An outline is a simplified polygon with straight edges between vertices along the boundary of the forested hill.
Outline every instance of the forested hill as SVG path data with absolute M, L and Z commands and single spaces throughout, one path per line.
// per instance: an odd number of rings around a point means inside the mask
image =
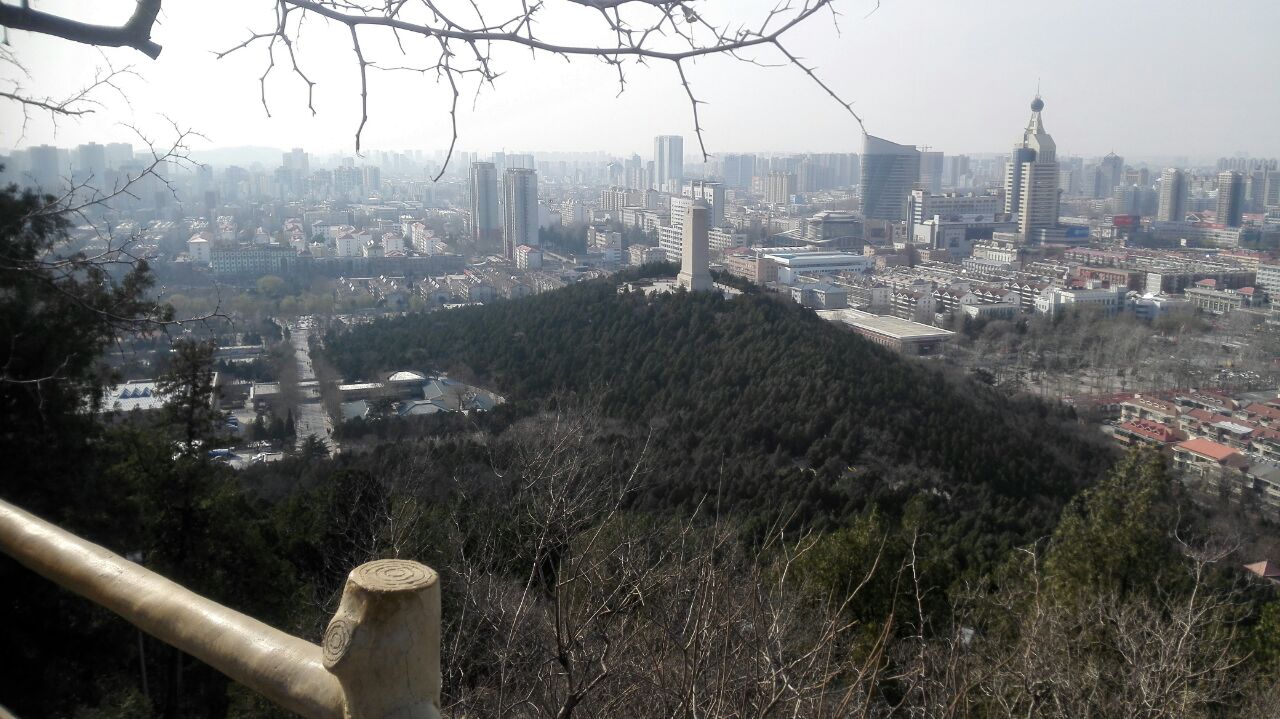
M 491 385 L 517 403 L 538 401 L 561 389 L 601 399 L 604 413 L 655 429 L 657 464 L 645 502 L 657 506 L 687 506 L 718 490 L 724 507 L 761 519 L 791 509 L 820 528 L 839 523 L 872 502 L 891 511 L 915 496 L 925 496 L 940 529 L 967 549 L 959 564 L 978 555 L 993 559 L 1013 542 L 1033 539 L 1049 532 L 1064 501 L 1099 474 L 1111 457 L 1099 441 L 1077 425 L 1066 410 L 1031 399 L 1012 400 L 977 382 L 950 376 L 925 363 L 904 359 L 783 300 L 755 294 L 728 300 L 709 293 L 658 296 L 619 293 L 611 282 L 591 282 L 517 301 L 384 320 L 327 338 L 329 357 L 348 379 L 373 379 L 382 372 L 406 368 L 459 372 Z

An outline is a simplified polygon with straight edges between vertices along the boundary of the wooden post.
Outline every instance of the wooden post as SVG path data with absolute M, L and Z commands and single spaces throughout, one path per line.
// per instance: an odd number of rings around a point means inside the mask
M 149 570 L 0 500 L 0 550 L 40 575 L 111 610 L 144 631 L 201 660 L 282 707 L 310 719 L 438 719 L 440 700 L 440 592 L 437 574 L 425 565 L 403 560 L 380 560 L 363 565 L 350 572 L 338 612 L 327 628 L 321 648 L 200 596 Z
M 338 611 L 327 628 L 322 643 L 324 666 L 337 677 L 344 691 L 347 719 L 438 719 L 440 703 L 440 637 L 441 615 L 439 578 L 434 570 L 413 561 L 380 560 L 361 565 L 349 574 Z

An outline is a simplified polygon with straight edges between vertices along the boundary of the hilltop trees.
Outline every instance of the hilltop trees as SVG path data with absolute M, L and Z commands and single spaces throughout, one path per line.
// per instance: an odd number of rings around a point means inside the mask
M 1181 560 L 1172 539 L 1177 530 L 1177 507 L 1172 479 L 1167 471 L 1164 459 L 1155 449 L 1127 454 L 1105 479 L 1082 493 L 1065 510 L 1050 543 L 1045 569 L 1056 593 L 1062 595 L 1127 597 L 1173 579 L 1169 575 Z
M 87 400 L 95 399 L 104 379 L 98 363 L 100 354 L 118 333 L 140 331 L 171 318 L 168 310 L 148 300 L 152 279 L 146 262 L 115 262 L 77 252 L 68 233 L 69 218 L 58 210 L 57 198 L 11 187 L 0 189 L 0 294 L 0 402 L 0 447 L 8 468 L 0 492 L 38 511 L 47 508 L 42 485 L 65 481 L 72 487 L 83 463 L 83 447 L 93 428 Z
M 519 302 L 383 321 L 326 338 L 327 352 L 344 377 L 362 377 L 401 367 L 467 372 L 509 398 L 515 413 L 560 390 L 596 398 L 603 415 L 654 431 L 656 477 L 632 502 L 641 507 L 690 510 L 708 495 L 743 519 L 745 534 L 761 534 L 780 511 L 799 525 L 835 529 L 872 504 L 895 518 L 914 495 L 923 491 L 938 518 L 939 545 L 952 548 L 958 571 L 994 564 L 1010 547 L 1050 532 L 1060 506 L 1110 459 L 1110 451 L 1081 429 L 1065 409 L 1025 398 L 1009 399 L 992 390 L 906 360 L 791 305 L 761 295 L 726 300 L 704 293 L 651 298 L 617 293 L 613 282 L 592 282 Z

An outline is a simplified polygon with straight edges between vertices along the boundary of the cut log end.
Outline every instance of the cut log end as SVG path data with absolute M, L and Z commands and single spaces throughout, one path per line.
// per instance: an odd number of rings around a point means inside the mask
M 388 559 L 369 562 L 355 569 L 350 575 L 350 580 L 366 591 L 379 593 L 392 592 L 412 592 L 424 589 L 437 583 L 438 575 L 434 570 L 416 562 L 396 559 Z

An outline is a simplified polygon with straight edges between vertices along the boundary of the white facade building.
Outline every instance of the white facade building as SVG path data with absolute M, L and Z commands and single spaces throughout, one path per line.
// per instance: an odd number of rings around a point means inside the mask
M 1126 304 L 1126 290 L 1122 287 L 1094 287 L 1070 288 L 1054 287 L 1046 288 L 1036 300 L 1036 311 L 1041 314 L 1053 315 L 1085 305 L 1091 305 L 1103 308 L 1107 315 L 1117 314 L 1123 310 Z
M 1058 226 L 1060 199 L 1058 191 L 1059 167 L 1056 158 L 1056 144 L 1044 127 L 1041 115 L 1044 103 L 1038 95 L 1031 104 L 1032 115 L 1020 141 L 1015 147 L 1006 168 L 1005 190 L 1006 211 L 1018 216 L 1018 233 L 1023 243 L 1032 242 L 1041 230 L 1050 230 Z
M 769 259 L 777 266 L 779 283 L 792 285 L 801 273 L 834 273 L 842 271 L 865 273 L 875 267 L 875 257 L 847 252 L 797 251 L 784 248 L 780 250 L 761 250 L 761 256 Z
M 335 257 L 355 257 L 360 256 L 362 247 L 360 235 L 352 232 L 348 232 L 335 239 Z
M 714 228 L 724 227 L 725 222 L 726 194 L 725 186 L 721 183 L 697 180 L 685 182 L 682 193 L 685 197 L 700 200 L 707 204 L 710 212 L 708 228 Z
M 520 245 L 515 250 L 515 261 L 517 268 L 527 270 L 534 270 L 541 269 L 543 262 L 543 255 L 540 249 L 527 245 Z
M 211 259 L 211 249 L 209 240 L 197 236 L 190 239 L 187 244 L 188 250 L 188 255 L 192 263 L 202 266 L 209 266 Z

